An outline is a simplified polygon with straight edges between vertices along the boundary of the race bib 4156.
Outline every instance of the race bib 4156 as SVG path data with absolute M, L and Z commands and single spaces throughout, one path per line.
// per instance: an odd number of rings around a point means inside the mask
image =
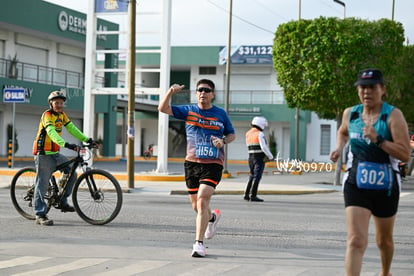
M 214 159 L 218 158 L 219 150 L 215 147 L 208 144 L 197 144 L 196 147 L 196 156 L 197 158 L 208 159 Z

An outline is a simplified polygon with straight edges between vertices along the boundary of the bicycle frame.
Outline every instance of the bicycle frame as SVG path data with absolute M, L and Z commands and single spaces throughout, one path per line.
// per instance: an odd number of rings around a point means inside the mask
M 62 188 L 62 192 L 58 193 L 60 197 L 66 193 L 67 189 L 67 185 L 71 179 L 74 175 L 77 177 L 77 173 L 76 171 L 78 167 L 82 168 L 83 172 L 90 170 L 90 167 L 88 167 L 88 162 L 86 162 L 80 154 L 82 149 L 89 148 L 91 148 L 87 146 L 81 145 L 78 148 L 77 152 L 77 156 L 57 166 L 54 172 L 58 171 L 62 171 L 73 163 L 73 164 L 69 173 L 68 180 Z M 93 179 L 86 178 L 86 181 L 92 198 L 97 199 L 96 193 L 97 189 L 96 185 Z M 52 175 L 51 179 L 53 188 L 57 188 L 56 178 Z
M 49 194 L 44 195 L 48 200 L 50 207 L 54 206 L 53 207 L 57 208 L 60 206 L 62 197 L 67 191 L 67 185 L 72 177 L 76 174 L 76 170 L 79 165 L 84 161 L 80 154 L 79 150 L 78 148 L 76 157 L 56 166 L 49 181 Z M 72 164 L 74 164 L 69 172 L 68 181 L 62 186 L 62 190 L 59 192 L 58 184 L 54 175 L 55 172 L 60 171 L 62 172 L 66 168 Z

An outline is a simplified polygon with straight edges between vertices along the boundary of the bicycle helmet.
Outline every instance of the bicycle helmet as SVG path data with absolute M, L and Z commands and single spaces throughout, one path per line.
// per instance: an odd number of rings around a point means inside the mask
M 257 126 L 263 130 L 268 126 L 268 123 L 266 118 L 262 117 L 254 117 L 251 123 L 251 125 L 253 125 Z
M 64 93 L 61 91 L 53 91 L 53 93 L 52 91 L 48 97 L 48 101 L 49 103 L 53 100 L 59 98 L 64 100 L 65 101 L 66 101 L 66 97 Z

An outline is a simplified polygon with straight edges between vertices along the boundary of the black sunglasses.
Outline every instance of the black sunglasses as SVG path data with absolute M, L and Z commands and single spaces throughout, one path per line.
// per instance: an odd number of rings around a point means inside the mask
M 196 90 L 199 92 L 203 92 L 208 93 L 213 92 L 213 90 L 209 88 L 205 87 L 201 87 Z

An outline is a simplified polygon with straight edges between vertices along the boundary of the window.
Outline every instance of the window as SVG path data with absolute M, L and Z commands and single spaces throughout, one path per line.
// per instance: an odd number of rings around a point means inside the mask
M 199 67 L 199 75 L 216 75 L 216 67 Z
M 320 148 L 320 155 L 329 155 L 331 146 L 330 144 L 331 138 L 331 125 L 321 125 L 321 129 Z

